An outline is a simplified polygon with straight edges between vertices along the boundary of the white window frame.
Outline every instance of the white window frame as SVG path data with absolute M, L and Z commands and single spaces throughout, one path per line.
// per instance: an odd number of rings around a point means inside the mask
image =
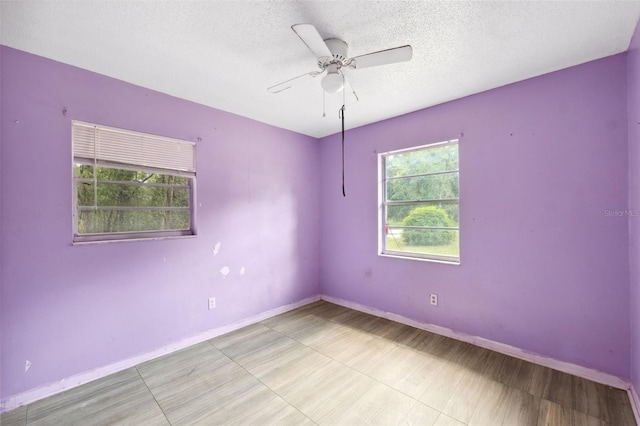
M 196 235 L 196 142 L 187 141 L 79 121 L 72 120 L 72 196 L 73 244 L 173 238 L 180 237 L 191 237 Z M 92 165 L 96 167 L 108 167 L 120 169 L 179 176 L 188 178 L 189 195 L 190 199 L 189 212 L 190 228 L 186 230 L 167 230 L 78 234 L 78 215 L 77 194 L 78 184 L 84 180 L 77 178 L 75 170 L 76 164 Z M 127 207 L 123 210 L 149 210 L 153 207 Z M 186 208 L 157 208 L 161 210 L 186 210 Z M 101 142 L 97 142 L 99 131 L 103 136 Z M 148 184 L 148 186 L 164 186 L 160 184 Z
M 453 139 L 445 141 L 427 144 L 415 147 L 379 153 L 378 154 L 378 211 L 378 255 L 382 256 L 459 265 L 460 261 L 460 195 L 458 190 L 458 198 L 450 199 L 415 200 L 405 201 L 386 201 L 386 186 L 387 181 L 386 172 L 386 156 L 401 154 L 416 151 L 426 150 L 453 144 L 457 145 L 458 149 L 458 162 L 459 160 L 459 139 Z M 386 249 L 387 227 L 387 205 L 417 204 L 432 205 L 437 202 L 440 203 L 454 203 L 458 204 L 458 227 L 446 229 L 458 231 L 458 256 L 452 256 L 423 253 L 408 252 Z M 458 170 L 454 170 L 445 172 L 439 172 L 407 176 L 402 178 L 437 175 L 445 173 L 458 173 L 459 180 L 460 167 L 458 165 Z M 425 229 L 444 229 L 446 228 L 432 228 L 428 227 Z

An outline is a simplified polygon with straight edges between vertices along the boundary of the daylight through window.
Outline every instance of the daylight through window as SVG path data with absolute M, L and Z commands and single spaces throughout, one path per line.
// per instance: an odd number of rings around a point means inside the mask
M 410 149 L 379 154 L 380 174 L 380 205 L 381 217 L 379 230 L 380 236 L 380 254 L 405 257 L 438 260 L 459 263 L 459 180 L 458 139 Z
M 196 169 L 195 164 L 195 143 L 173 139 L 73 121 L 73 130 L 74 242 L 151 238 L 195 235 L 194 215 L 194 202 Z

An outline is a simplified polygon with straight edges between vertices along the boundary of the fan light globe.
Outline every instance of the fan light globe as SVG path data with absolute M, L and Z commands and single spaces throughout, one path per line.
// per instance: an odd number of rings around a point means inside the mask
M 321 81 L 321 84 L 324 90 L 329 93 L 336 93 L 343 89 L 344 82 L 343 81 L 343 77 L 340 73 L 336 72 L 331 72 L 324 76 Z

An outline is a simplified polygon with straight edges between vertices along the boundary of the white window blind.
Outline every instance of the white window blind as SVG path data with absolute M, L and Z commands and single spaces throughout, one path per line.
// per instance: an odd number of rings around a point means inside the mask
M 195 176 L 196 170 L 195 143 L 191 142 L 132 131 L 118 129 L 75 121 L 72 127 L 73 155 L 75 160 L 88 160 L 97 164 L 117 164 L 139 166 L 176 172 L 189 176 Z

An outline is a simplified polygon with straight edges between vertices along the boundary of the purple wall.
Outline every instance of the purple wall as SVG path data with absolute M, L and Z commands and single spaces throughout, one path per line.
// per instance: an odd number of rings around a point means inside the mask
M 640 211 L 640 22 L 633 36 L 627 57 L 628 113 L 629 163 L 629 210 L 634 211 Z M 630 281 L 631 327 L 631 379 L 636 391 L 640 390 L 640 217 L 629 217 L 629 247 Z
M 8 48 L 2 46 L 2 209 L 1 213 L 2 249 L 2 399 L 70 376 L 153 350 L 182 339 L 319 293 L 319 249 L 318 144 L 317 140 Z M 198 238 L 72 246 L 71 118 L 187 140 L 197 140 L 198 180 Z M 207 311 L 207 297 L 217 297 L 217 310 Z M 232 272 L 224 279 L 219 270 L 226 265 Z M 220 252 L 214 257 L 214 245 L 221 241 Z M 31 361 L 31 368 L 25 373 L 25 360 Z M 66 106 L 70 112 L 65 118 L 61 111 Z
M 626 210 L 628 205 L 625 55 L 621 54 L 346 132 L 346 199 L 340 191 L 340 138 L 336 135 L 321 140 L 321 281 L 324 294 L 340 298 L 503 343 L 626 378 L 630 362 L 628 236 L 627 217 L 606 217 L 605 210 Z M 459 137 L 463 132 L 460 146 L 461 228 L 461 266 L 457 266 L 377 256 L 377 153 Z M 439 294 L 439 307 L 429 306 L 428 293 Z M 346 115 L 358 115 L 357 105 Z M 366 102 L 365 90 L 360 101 Z
M 3 238 L 2 227 L 3 196 L 2 185 L 2 175 L 1 171 L 2 159 L 2 125 L 5 119 L 2 113 L 3 109 L 2 105 L 4 101 L 2 94 L 2 55 L 4 49 L 0 48 L 0 398 L 2 394 L 2 364 L 3 352 L 1 344 L 2 344 L 2 317 L 1 313 L 2 303 L 2 287 L 3 265 L 2 244 Z

